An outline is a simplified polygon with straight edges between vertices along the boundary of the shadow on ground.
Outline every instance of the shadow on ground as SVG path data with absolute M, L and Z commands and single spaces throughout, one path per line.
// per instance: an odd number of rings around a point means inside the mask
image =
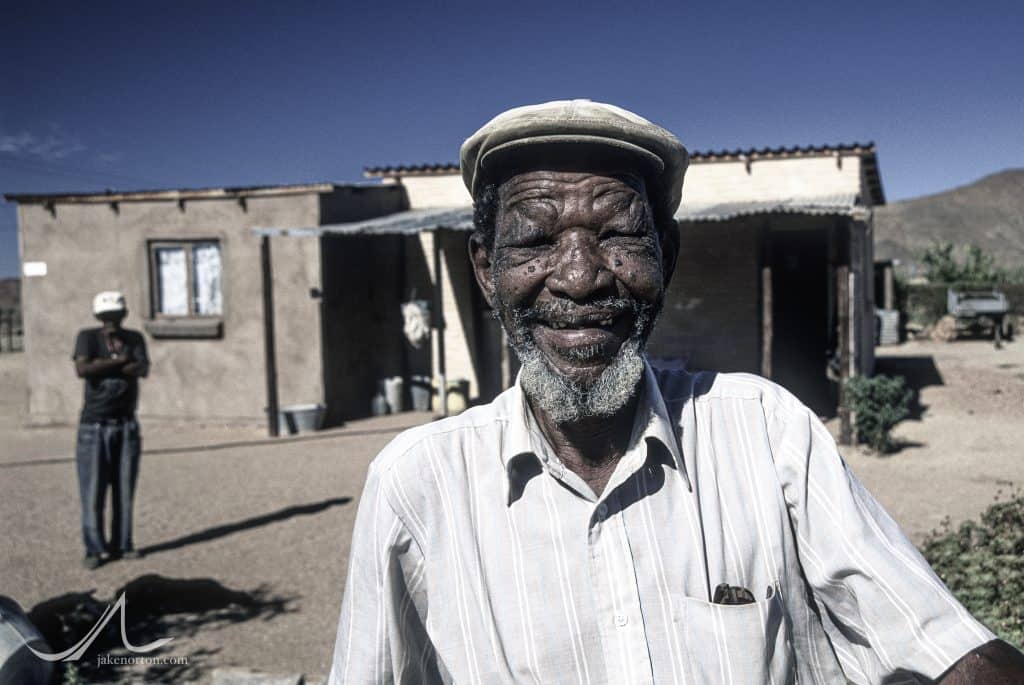
M 196 649 L 189 651 L 182 648 L 201 629 L 205 632 L 228 625 L 256 620 L 267 621 L 296 610 L 291 606 L 299 597 L 274 594 L 264 585 L 249 591 L 232 590 L 211 579 L 177 579 L 151 574 L 135 579 L 116 591 L 111 598 L 100 600 L 93 596 L 94 590 L 64 594 L 37 604 L 27 615 L 42 632 L 54 653 L 63 652 L 82 641 L 104 616 L 104 612 L 124 593 L 125 603 L 121 616 L 114 614 L 79 661 L 71 662 L 81 682 L 180 682 L 197 679 L 205 670 L 203 661 L 218 650 Z M 162 638 L 174 638 L 168 644 L 143 655 L 134 655 L 124 647 L 121 637 L 122 620 L 127 638 L 134 646 L 143 646 Z M 117 659 L 130 656 L 161 657 L 174 663 L 141 663 L 134 666 L 116 663 Z M 100 663 L 99 656 L 112 657 Z
M 144 449 L 143 454 L 144 459 L 156 455 L 176 455 L 200 452 L 206 452 L 251 447 L 279 446 L 294 443 L 317 441 L 396 433 L 395 426 L 377 429 L 330 431 L 308 435 L 286 436 L 275 438 L 264 438 L 252 440 L 244 440 L 161 448 Z M 74 457 L 56 457 L 38 458 L 0 463 L 0 469 L 21 467 L 44 466 L 66 463 L 74 463 Z M 410 424 L 401 428 L 411 427 L 416 424 Z
M 147 555 L 179 548 L 189 545 L 212 540 L 243 531 L 282 521 L 297 516 L 312 515 L 323 511 L 331 507 L 344 505 L 351 501 L 351 497 L 339 497 L 302 505 L 291 506 L 272 512 L 226 524 L 216 526 L 180 537 L 143 548 L 141 552 Z
M 875 373 L 891 376 L 901 376 L 905 379 L 907 386 L 913 393 L 909 408 L 910 412 L 907 419 L 920 421 L 928 407 L 920 402 L 921 390 L 926 387 L 944 385 L 944 381 L 931 355 L 926 356 L 880 356 L 876 358 Z

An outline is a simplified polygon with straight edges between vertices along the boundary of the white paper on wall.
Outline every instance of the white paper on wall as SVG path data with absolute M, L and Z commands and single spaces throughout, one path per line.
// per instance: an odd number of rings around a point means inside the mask
M 42 261 L 28 261 L 23 263 L 23 273 L 25 277 L 39 277 L 46 276 L 48 272 L 47 263 Z
M 187 267 L 184 248 L 170 247 L 156 249 L 159 285 L 158 306 L 160 313 L 167 315 L 188 315 Z
M 195 300 L 195 313 L 201 315 L 218 315 L 222 313 L 221 269 L 221 261 L 219 245 L 212 243 L 201 243 L 194 246 L 192 251 L 193 257 L 193 269 L 194 277 L 193 288 Z

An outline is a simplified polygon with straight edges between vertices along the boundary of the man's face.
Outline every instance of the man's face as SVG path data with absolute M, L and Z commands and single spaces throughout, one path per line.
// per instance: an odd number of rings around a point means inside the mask
M 101 312 L 95 315 L 97 319 L 106 324 L 109 323 L 116 327 L 119 326 L 127 314 L 127 310 L 118 310 L 116 311 L 111 311 Z
M 661 306 L 666 280 L 674 259 L 664 260 L 662 241 L 654 227 L 642 179 L 628 175 L 555 171 L 532 171 L 514 176 L 500 186 L 494 246 L 485 259 L 481 259 L 480 248 L 473 247 L 477 275 L 523 364 L 523 384 L 529 396 L 557 420 L 610 415 L 629 402 L 642 376 L 642 350 Z

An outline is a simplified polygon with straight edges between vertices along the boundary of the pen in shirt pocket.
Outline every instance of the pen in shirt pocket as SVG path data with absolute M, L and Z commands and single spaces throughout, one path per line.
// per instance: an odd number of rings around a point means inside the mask
M 756 600 L 752 592 L 748 589 L 743 587 L 730 585 L 727 583 L 723 583 L 716 586 L 711 603 L 725 605 L 741 605 L 755 603 Z M 773 592 L 773 588 L 769 586 L 767 592 L 766 598 L 771 599 Z

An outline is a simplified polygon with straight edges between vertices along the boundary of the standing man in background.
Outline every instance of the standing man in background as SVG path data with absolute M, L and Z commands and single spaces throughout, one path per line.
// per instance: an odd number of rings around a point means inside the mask
M 148 375 L 149 365 L 144 338 L 139 332 L 122 328 L 121 323 L 127 314 L 124 295 L 115 291 L 105 291 L 96 295 L 93 301 L 93 313 L 103 326 L 79 330 L 73 356 L 77 375 L 85 381 L 84 400 L 77 437 L 76 460 L 81 499 L 83 538 L 86 552 L 83 564 L 88 569 L 96 569 L 103 559 L 139 558 L 132 541 L 132 506 L 141 449 L 141 434 L 135 414 L 138 397 L 138 378 Z M 108 484 L 112 490 L 112 519 L 110 545 L 106 545 L 104 538 L 104 508 Z

